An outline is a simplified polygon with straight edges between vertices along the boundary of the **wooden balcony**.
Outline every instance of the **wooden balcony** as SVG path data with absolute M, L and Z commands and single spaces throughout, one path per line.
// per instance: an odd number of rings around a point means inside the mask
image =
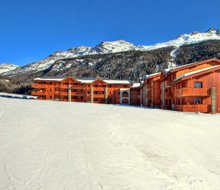
M 93 97 L 96 98 L 105 98 L 105 94 L 94 94 Z
M 85 87 L 81 85 L 71 85 L 71 89 L 75 89 L 78 90 L 86 88 Z M 61 84 L 60 87 L 62 89 L 68 89 L 69 85 L 67 85 Z
M 59 91 L 54 91 L 54 94 L 58 95 L 62 93 Z
M 172 92 L 168 92 L 166 93 L 165 94 L 165 99 L 172 99 L 173 97 L 173 93 Z
M 60 87 L 62 89 L 67 89 L 68 87 L 68 85 L 61 84 Z
M 61 90 L 60 95 L 63 96 L 68 96 L 68 92 L 62 92 Z
M 182 88 L 180 89 L 175 89 L 174 94 L 175 97 L 190 97 L 197 96 L 201 97 L 202 96 L 209 96 L 209 92 L 208 88 Z
M 32 88 L 37 88 L 35 89 L 43 88 L 41 89 L 46 88 L 46 84 L 41 84 L 33 83 L 32 86 Z
M 34 96 L 38 96 L 42 95 L 46 96 L 46 92 L 44 91 L 40 92 L 42 91 L 32 91 L 32 95 Z
M 190 104 L 188 105 L 174 105 L 174 110 L 178 111 L 189 112 L 201 112 L 206 113 L 210 112 L 210 107 L 209 105 L 197 104 Z
M 105 91 L 105 87 L 94 87 L 94 91 Z
M 71 92 L 71 95 L 75 95 L 78 96 L 76 95 L 80 96 L 78 95 L 82 96 L 85 95 L 85 92 Z

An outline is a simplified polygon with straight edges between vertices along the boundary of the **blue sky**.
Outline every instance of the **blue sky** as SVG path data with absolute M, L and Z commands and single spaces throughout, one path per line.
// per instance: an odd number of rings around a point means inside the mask
M 63 50 L 82 45 L 94 46 L 102 41 L 111 41 L 121 39 L 131 42 L 137 45 L 148 45 L 176 38 L 179 34 L 197 31 L 205 31 L 212 27 L 220 28 L 220 14 L 219 10 L 220 4 L 219 0 L 160 0 L 114 0 L 110 1 L 106 0 L 20 0 L 0 0 L 0 63 L 11 63 L 20 65 L 24 65 L 46 57 L 57 50 Z

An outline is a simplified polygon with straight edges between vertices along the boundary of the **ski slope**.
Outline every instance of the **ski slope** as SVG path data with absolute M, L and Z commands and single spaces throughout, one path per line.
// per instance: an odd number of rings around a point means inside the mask
M 212 115 L 184 113 L 153 109 L 146 109 L 137 107 L 60 102 L 29 100 L 0 98 L 0 190 L 7 190 L 108 190 L 220 190 L 220 115 Z

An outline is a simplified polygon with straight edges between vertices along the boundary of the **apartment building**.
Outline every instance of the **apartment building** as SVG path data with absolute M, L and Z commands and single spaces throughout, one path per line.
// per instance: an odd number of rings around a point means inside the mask
M 76 79 L 72 77 L 62 78 L 38 78 L 34 79 L 32 95 L 38 96 L 38 99 L 43 100 L 56 100 L 60 101 L 83 102 L 97 103 L 114 104 L 119 104 L 142 105 L 146 107 L 157 108 L 187 112 L 220 113 L 220 60 L 215 58 L 213 59 L 209 59 L 201 62 L 197 62 L 164 70 L 163 72 L 147 75 L 142 84 L 136 84 L 132 83 L 127 80 L 108 80 L 94 79 L 90 80 L 80 79 Z
M 171 69 L 163 71 L 163 72 L 147 76 L 142 87 L 143 88 L 144 106 L 151 107 L 159 107 L 163 109 L 175 110 L 179 111 L 188 112 L 198 112 L 211 113 L 220 112 L 220 60 L 213 58 L 215 59 L 210 59 L 200 62 L 193 63 L 186 65 L 181 66 Z
M 140 92 L 138 96 L 134 95 L 133 90 L 132 83 L 127 80 L 111 80 L 91 79 L 93 80 L 85 79 L 76 79 L 72 77 L 68 77 L 66 78 L 35 78 L 31 88 L 33 88 L 32 95 L 37 96 L 39 100 L 55 100 L 59 101 L 80 102 L 100 103 L 111 104 L 123 104 L 140 105 Z
M 161 73 L 154 73 L 156 74 L 147 75 L 145 79 L 144 78 L 144 83 L 142 85 L 142 105 L 148 107 L 156 108 L 160 108 L 161 106 L 161 83 L 160 81 L 161 77 Z

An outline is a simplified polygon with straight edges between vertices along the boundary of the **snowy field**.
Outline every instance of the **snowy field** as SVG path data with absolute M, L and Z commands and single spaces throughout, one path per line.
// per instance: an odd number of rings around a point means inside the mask
M 33 96 L 27 95 L 16 94 L 8 93 L 0 92 L 0 97 L 14 98 L 23 99 L 37 99 L 37 96 Z
M 220 190 L 220 115 L 193 114 L 142 108 L 92 104 L 28 100 L 0 98 L 0 190 L 7 190 L 122 190 Z

